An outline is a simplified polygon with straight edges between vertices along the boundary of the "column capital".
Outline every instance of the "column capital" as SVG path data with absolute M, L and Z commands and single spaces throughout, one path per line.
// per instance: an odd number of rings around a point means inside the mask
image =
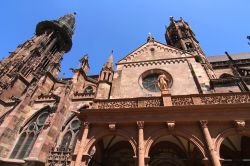
M 201 120 L 200 123 L 203 128 L 207 127 L 208 121 L 206 120 Z
M 109 125 L 108 126 L 110 131 L 115 131 L 116 129 L 116 123 L 109 123 Z
M 139 129 L 143 129 L 144 127 L 144 121 L 137 121 L 137 125 Z
M 90 124 L 88 123 L 90 122 L 83 122 L 83 127 L 84 129 L 88 129 Z
M 167 121 L 166 124 L 168 128 L 169 132 L 170 131 L 174 130 L 175 126 L 175 121 Z

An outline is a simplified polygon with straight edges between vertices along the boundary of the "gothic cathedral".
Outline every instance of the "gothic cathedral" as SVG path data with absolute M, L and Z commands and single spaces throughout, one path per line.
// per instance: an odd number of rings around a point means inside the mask
M 75 14 L 68 14 L 56 20 L 48 20 L 38 23 L 34 36 L 21 45 L 5 59 L 0 62 L 0 165 L 7 166 L 240 166 L 250 166 L 250 53 L 229 54 L 227 52 L 223 55 L 206 57 L 196 37 L 189 24 L 181 18 L 176 21 L 172 16 L 165 33 L 166 43 L 160 43 L 150 34 L 145 43 L 117 62 L 116 68 L 113 67 L 113 52 L 100 71 L 99 75 L 88 75 L 89 66 L 87 54 L 80 59 L 81 67 L 72 69 L 73 78 L 57 78 L 60 71 L 60 66 L 64 53 L 70 51 L 75 25 Z

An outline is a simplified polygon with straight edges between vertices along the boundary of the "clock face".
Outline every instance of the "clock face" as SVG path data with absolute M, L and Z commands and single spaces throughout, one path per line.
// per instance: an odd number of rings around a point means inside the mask
M 159 92 L 160 90 L 158 84 L 158 78 L 159 74 L 151 74 L 143 78 L 142 83 L 143 87 L 149 91 L 154 92 Z

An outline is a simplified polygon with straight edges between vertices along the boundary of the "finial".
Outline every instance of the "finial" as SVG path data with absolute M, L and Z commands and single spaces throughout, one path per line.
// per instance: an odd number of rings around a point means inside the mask
M 105 68 L 110 68 L 108 69 L 114 70 L 113 61 L 113 55 L 114 51 L 112 50 L 109 57 L 107 61 L 104 65 Z
M 172 21 L 174 21 L 174 17 L 172 16 L 170 16 L 170 21 L 174 22 Z
M 148 34 L 148 37 L 152 37 L 152 35 L 150 31 Z
M 153 43 L 154 39 L 154 38 L 152 34 L 151 33 L 150 31 L 148 34 L 147 42 L 151 42 L 152 41 Z

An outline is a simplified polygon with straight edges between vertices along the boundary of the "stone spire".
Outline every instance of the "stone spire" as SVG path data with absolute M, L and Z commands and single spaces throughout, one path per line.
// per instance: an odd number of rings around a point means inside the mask
M 75 23 L 75 17 L 76 13 L 72 13 L 74 14 L 67 14 L 62 17 L 61 16 L 58 20 L 59 23 L 62 27 L 65 26 L 69 34 L 72 35 L 74 33 Z
M 59 45 L 62 45 L 64 51 L 67 52 L 71 49 L 72 45 L 72 37 L 75 27 L 75 17 L 76 13 L 72 13 L 74 14 L 67 14 L 61 17 L 57 20 L 46 20 L 41 22 L 37 24 L 36 29 L 36 35 L 40 35 L 45 33 L 49 31 L 56 32 L 58 36 L 59 35 L 62 40 L 61 44 Z
M 109 58 L 106 63 L 105 63 L 103 68 L 110 69 L 112 71 L 114 71 L 113 58 L 113 49 L 109 57 Z

